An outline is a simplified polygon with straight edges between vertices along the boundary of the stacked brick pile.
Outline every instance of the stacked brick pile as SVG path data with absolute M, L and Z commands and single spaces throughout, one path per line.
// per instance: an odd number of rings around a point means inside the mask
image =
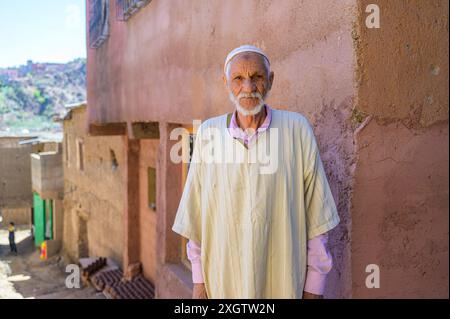
M 151 299 L 155 298 L 155 289 L 149 281 L 145 279 L 141 272 L 141 268 L 136 266 L 129 267 L 125 275 L 119 268 L 99 271 L 90 277 L 90 282 L 98 291 L 102 291 L 108 298 L 117 299 Z
M 84 268 L 82 270 L 82 279 L 85 283 L 89 282 L 90 277 L 106 266 L 107 262 L 107 259 L 103 257 L 100 257 Z
M 129 281 L 123 280 L 117 284 L 105 287 L 105 292 L 114 299 L 153 299 L 155 294 L 153 285 L 145 279 L 141 274 Z
M 111 270 L 103 271 L 98 273 L 91 277 L 91 282 L 95 288 L 99 291 L 103 291 L 107 287 L 112 287 L 120 283 L 121 280 L 123 276 L 123 272 L 118 269 L 113 269 Z

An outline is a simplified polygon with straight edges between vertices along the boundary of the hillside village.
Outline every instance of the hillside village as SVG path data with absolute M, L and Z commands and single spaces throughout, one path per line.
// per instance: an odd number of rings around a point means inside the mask
M 86 96 L 86 61 L 82 57 L 67 63 L 36 63 L 30 60 L 25 65 L 7 68 L 0 68 L 0 131 L 15 132 L 36 132 L 41 131 L 56 132 L 61 131 L 61 127 L 53 121 L 54 117 L 64 112 L 64 105 L 85 100 Z

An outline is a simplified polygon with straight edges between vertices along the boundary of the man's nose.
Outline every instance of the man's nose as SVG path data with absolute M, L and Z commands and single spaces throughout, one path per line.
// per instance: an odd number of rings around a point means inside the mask
M 244 79 L 242 85 L 242 91 L 247 93 L 251 93 L 255 91 L 256 87 L 255 82 L 248 78 L 246 79 Z

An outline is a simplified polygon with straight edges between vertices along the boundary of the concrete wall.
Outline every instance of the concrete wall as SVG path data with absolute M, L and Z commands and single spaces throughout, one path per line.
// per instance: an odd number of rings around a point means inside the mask
M 123 238 L 124 226 L 123 222 L 124 196 L 123 180 L 124 176 L 124 144 L 123 137 L 92 137 L 84 134 L 85 112 L 84 108 L 72 110 L 72 119 L 64 122 L 64 132 L 68 138 L 64 142 L 63 155 L 68 147 L 70 156 L 68 162 L 64 157 L 64 214 L 63 247 L 65 254 L 70 258 L 75 261 L 84 254 L 92 256 L 103 256 L 111 258 L 121 265 L 123 258 Z M 76 144 L 77 139 L 82 139 L 84 143 L 84 170 L 80 171 L 76 164 L 77 159 Z M 113 168 L 111 158 L 114 151 L 118 166 Z
M 355 116 L 363 124 L 355 135 L 358 158 L 355 175 L 352 216 L 352 257 L 353 297 L 376 298 L 432 298 L 448 298 L 448 224 L 449 200 L 448 97 L 448 1 L 442 0 L 424 1 L 400 1 L 378 1 L 381 15 L 381 29 L 367 29 L 364 24 L 365 17 L 364 8 L 373 1 L 358 1 L 361 12 L 354 45 L 358 56 L 357 80 L 358 100 Z M 381 280 L 379 289 L 367 289 L 365 285 L 365 267 L 369 264 L 377 264 L 380 268 Z
M 31 164 L 30 155 L 32 151 L 31 145 L 19 145 L 20 137 L 0 137 L 0 208 L 24 208 L 32 206 L 31 173 Z
M 20 208 L 0 208 L 0 215 L 1 217 L 0 228 L 7 228 L 10 222 L 14 222 L 15 225 L 22 225 L 31 226 L 31 207 L 24 207 Z
M 31 154 L 32 185 L 32 190 L 39 193 L 41 198 L 45 199 L 50 198 L 62 198 L 63 188 L 63 173 L 62 152 L 43 152 L 41 153 L 35 153 Z

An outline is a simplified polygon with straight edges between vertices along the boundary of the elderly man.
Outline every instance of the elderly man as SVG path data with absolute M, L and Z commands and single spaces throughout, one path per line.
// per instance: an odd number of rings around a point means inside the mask
M 297 113 L 273 109 L 264 102 L 272 86 L 274 77 L 267 55 L 257 47 L 245 45 L 230 51 L 225 62 L 223 79 L 236 110 L 232 113 L 209 119 L 200 126 L 195 143 L 194 152 L 183 194 L 172 230 L 189 239 L 187 248 L 192 267 L 194 287 L 192 298 L 322 298 L 327 275 L 332 265 L 332 260 L 327 248 L 327 232 L 339 223 L 337 209 L 328 183 L 312 128 L 306 118 Z M 201 154 L 204 143 L 202 138 L 209 129 L 221 132 L 215 152 L 228 154 L 235 151 L 237 158 L 249 159 L 251 150 L 260 147 L 269 150 L 269 157 L 276 160 L 276 171 L 262 173 L 260 161 L 245 160 L 232 162 L 205 161 Z

